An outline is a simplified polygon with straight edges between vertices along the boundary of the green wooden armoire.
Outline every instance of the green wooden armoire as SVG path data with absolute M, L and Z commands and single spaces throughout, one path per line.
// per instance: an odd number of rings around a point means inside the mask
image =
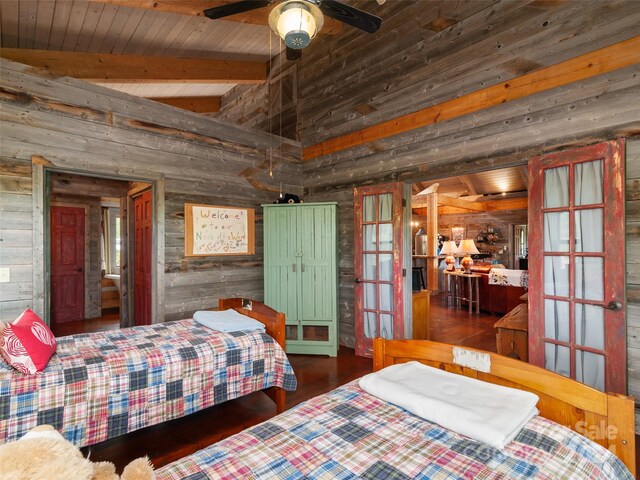
M 264 280 L 265 304 L 286 314 L 286 353 L 337 355 L 338 335 L 337 230 L 337 203 L 279 204 L 263 204 L 264 222 Z

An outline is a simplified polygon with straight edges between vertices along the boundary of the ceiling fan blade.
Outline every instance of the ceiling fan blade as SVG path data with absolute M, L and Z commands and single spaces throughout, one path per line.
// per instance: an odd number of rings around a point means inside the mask
M 302 49 L 295 49 L 288 47 L 286 47 L 286 59 L 290 61 L 292 61 L 299 60 L 302 56 Z
M 273 3 L 276 0 L 240 0 L 240 1 L 206 9 L 203 12 L 205 16 L 211 19 L 217 19 L 260 8 L 266 7 Z
M 329 17 L 365 31 L 369 33 L 375 33 L 380 27 L 382 22 L 381 18 L 351 6 L 342 3 L 335 0 L 321 0 L 319 7 L 322 12 Z

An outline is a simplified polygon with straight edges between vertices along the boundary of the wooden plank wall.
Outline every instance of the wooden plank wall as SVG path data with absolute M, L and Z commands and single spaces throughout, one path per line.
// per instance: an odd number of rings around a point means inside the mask
M 0 147 L 0 240 L 0 267 L 10 268 L 10 281 L 6 283 L 0 283 L 0 319 L 14 319 L 26 308 L 31 305 L 33 294 L 33 251 L 31 242 L 33 225 L 31 185 L 31 165 L 15 162 L 3 155 L 4 148 Z
M 0 251 L 0 266 L 11 267 L 11 283 L 0 285 L 0 320 L 10 320 L 33 301 L 33 273 L 31 157 L 38 154 L 49 168 L 133 180 L 153 181 L 163 179 L 165 183 L 165 253 L 166 289 L 158 295 L 166 298 L 166 316 L 168 320 L 189 317 L 197 308 L 214 307 L 221 296 L 244 295 L 262 299 L 262 233 L 260 204 L 274 201 L 280 188 L 298 194 L 302 193 L 299 144 L 150 101 L 72 79 L 46 77 L 29 67 L 2 59 L 2 83 L 0 93 L 0 120 L 2 124 L 2 137 L 0 177 L 0 232 L 3 242 Z M 185 259 L 183 250 L 184 234 L 183 206 L 185 202 L 253 207 L 257 209 L 257 254 L 252 256 Z M 273 178 L 268 175 L 269 159 L 267 153 L 269 145 L 280 147 L 273 152 Z
M 266 83 L 255 85 L 237 85 L 222 97 L 221 106 L 219 111 L 208 116 L 247 127 L 273 133 L 291 139 L 297 139 L 298 102 L 297 89 L 297 63 L 287 61 L 284 55 L 276 55 L 270 65 L 270 69 Z
M 515 78 L 524 74 L 636 36 L 640 33 L 640 14 L 634 1 L 604 2 L 596 0 L 573 2 L 507 1 L 477 0 L 465 2 L 386 2 L 383 6 L 375 8 L 367 1 L 367 7 L 384 18 L 381 29 L 374 35 L 363 34 L 355 29 L 347 29 L 337 38 L 325 38 L 305 50 L 299 66 L 300 123 L 299 133 L 305 147 L 374 124 L 496 84 Z
M 476 239 L 480 231 L 486 232 L 488 228 L 494 228 L 499 234 L 499 240 L 493 244 L 476 242 L 477 249 L 483 253 L 492 253 L 493 257 L 508 268 L 518 269 L 513 265 L 512 234 L 509 226 L 516 225 L 526 225 L 528 221 L 528 210 L 505 210 L 499 211 L 482 213 L 452 214 L 438 215 L 438 232 L 442 235 L 451 238 L 451 227 L 466 227 L 466 238 Z M 498 252 L 503 249 L 503 253 Z
M 640 139 L 635 138 L 627 142 L 626 149 L 626 189 L 625 193 L 626 199 L 625 211 L 626 239 L 626 303 L 627 325 L 628 377 L 629 394 L 635 396 L 636 404 L 640 403 Z M 636 433 L 640 433 L 640 412 L 636 409 Z

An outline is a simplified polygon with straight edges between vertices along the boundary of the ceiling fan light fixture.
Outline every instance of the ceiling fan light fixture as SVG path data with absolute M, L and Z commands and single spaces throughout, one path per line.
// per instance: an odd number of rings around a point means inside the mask
M 271 12 L 269 16 L 269 24 L 272 30 L 285 41 L 286 46 L 295 49 L 302 49 L 309 45 L 311 41 L 322 27 L 324 19 L 321 10 L 315 5 L 306 1 L 294 0 L 288 0 L 275 7 Z

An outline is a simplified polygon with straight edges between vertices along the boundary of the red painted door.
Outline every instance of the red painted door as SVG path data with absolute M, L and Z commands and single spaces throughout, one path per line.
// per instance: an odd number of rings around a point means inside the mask
M 152 323 L 151 312 L 152 242 L 152 194 L 149 190 L 134 198 L 134 249 L 133 254 L 134 262 L 134 325 L 147 325 Z
M 626 339 L 624 305 L 625 246 L 624 241 L 624 141 L 619 140 L 539 157 L 531 161 L 529 168 L 531 187 L 530 193 L 529 258 L 530 289 L 529 332 L 530 362 L 603 390 L 626 394 Z
M 50 265 L 51 285 L 50 291 L 51 297 L 50 309 L 52 323 L 61 323 L 84 319 L 85 273 L 85 208 L 55 206 L 51 206 L 50 213 L 50 225 L 51 261 Z
M 403 313 L 402 238 L 402 197 L 403 185 L 398 183 L 354 189 L 355 245 L 354 254 L 355 280 L 355 340 L 356 354 L 362 356 L 372 356 L 372 339 L 378 337 L 399 339 L 404 338 Z

